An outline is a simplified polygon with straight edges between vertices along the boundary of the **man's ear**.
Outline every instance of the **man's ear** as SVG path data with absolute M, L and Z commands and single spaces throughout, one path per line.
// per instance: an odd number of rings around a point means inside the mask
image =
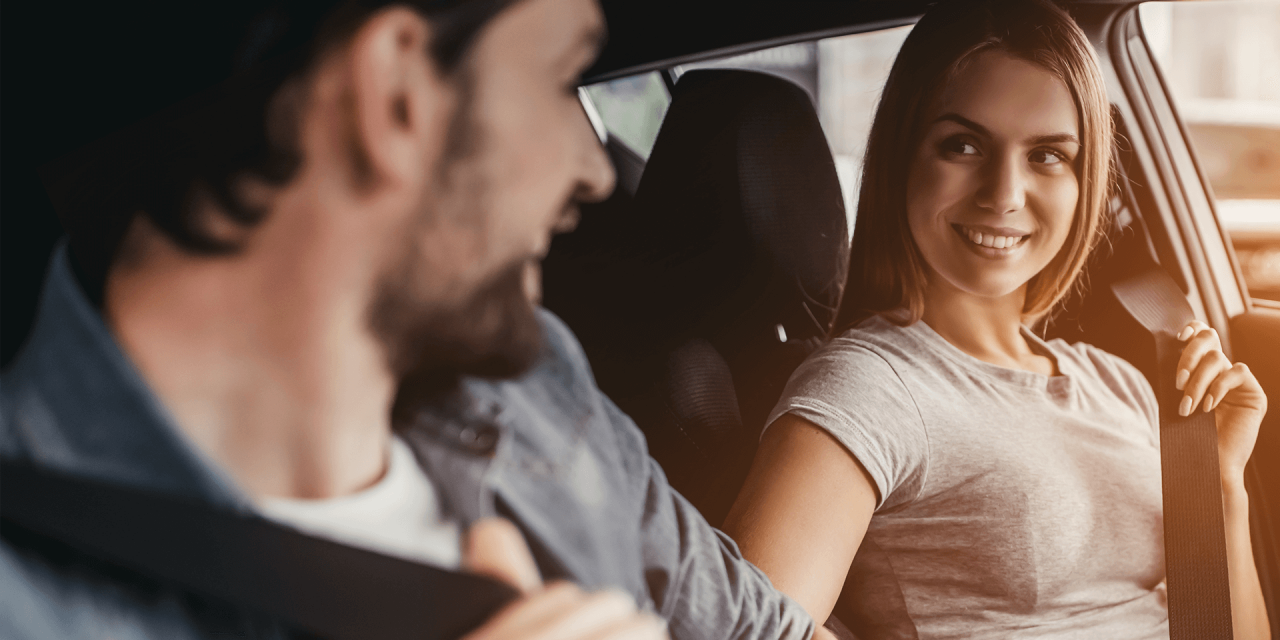
M 354 35 L 349 46 L 349 85 L 351 92 L 349 117 L 353 168 L 357 183 L 363 186 L 405 186 L 406 182 L 425 180 L 431 173 L 424 164 L 435 162 L 443 149 L 449 114 L 453 106 L 452 91 L 439 74 L 428 53 L 430 27 L 422 16 L 405 7 L 392 7 L 376 12 Z

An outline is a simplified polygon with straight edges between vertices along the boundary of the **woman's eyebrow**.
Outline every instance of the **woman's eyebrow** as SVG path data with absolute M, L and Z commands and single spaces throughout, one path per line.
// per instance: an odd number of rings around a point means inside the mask
M 1030 140 L 1032 144 L 1070 143 L 1082 146 L 1078 139 L 1075 135 L 1068 133 L 1057 133 L 1038 136 Z
M 987 128 L 954 112 L 947 112 L 934 119 L 934 123 L 945 121 L 955 122 L 983 136 L 989 138 L 993 136 Z M 1071 143 L 1081 145 L 1076 135 L 1064 132 L 1058 133 L 1038 135 L 1031 138 L 1026 142 L 1032 144 Z
M 981 125 L 953 112 L 948 112 L 941 115 L 934 120 L 934 123 L 945 121 L 949 121 L 954 122 L 970 129 L 986 137 L 991 137 L 990 131 Z

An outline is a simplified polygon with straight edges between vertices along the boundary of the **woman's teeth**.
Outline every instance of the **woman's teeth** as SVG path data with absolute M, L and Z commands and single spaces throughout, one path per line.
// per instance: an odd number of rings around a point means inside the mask
M 964 227 L 964 231 L 970 241 L 981 246 L 998 249 L 1010 248 L 1022 242 L 1027 236 L 999 236 L 980 233 Z

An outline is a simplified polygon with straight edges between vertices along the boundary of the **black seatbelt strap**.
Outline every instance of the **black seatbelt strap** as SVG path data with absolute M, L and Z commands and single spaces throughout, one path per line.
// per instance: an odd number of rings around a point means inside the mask
M 517 595 L 512 588 L 484 577 L 447 571 L 308 536 L 258 517 L 238 514 L 172 496 L 48 471 L 22 461 L 0 461 L 0 531 L 5 538 L 40 551 L 41 541 L 69 549 L 183 591 L 206 596 L 261 612 L 299 630 L 334 640 L 453 639 L 473 629 Z
M 1155 339 L 1158 372 L 1155 389 L 1159 404 L 1165 555 L 1170 634 L 1171 640 L 1228 640 L 1232 639 L 1231 607 L 1215 420 L 1213 414 L 1195 410 L 1186 419 L 1177 414 L 1182 393 L 1175 388 L 1176 369 L 1184 345 L 1175 337 L 1195 316 L 1186 298 L 1169 275 L 1157 267 L 1138 275 L 1112 284 L 1112 290 L 1120 303 Z

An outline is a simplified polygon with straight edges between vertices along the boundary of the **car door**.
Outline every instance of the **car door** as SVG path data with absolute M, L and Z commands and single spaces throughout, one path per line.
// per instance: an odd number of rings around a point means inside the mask
M 1250 365 L 1270 398 L 1280 397 L 1280 303 L 1251 298 L 1238 260 L 1186 121 L 1180 117 L 1178 103 L 1157 61 L 1143 23 L 1144 12 L 1136 6 L 1121 8 L 1082 5 L 1076 9 L 1077 18 L 1095 40 L 1107 77 L 1120 139 L 1120 166 L 1127 179 L 1126 188 L 1150 235 L 1150 244 L 1160 264 L 1181 286 L 1199 317 L 1219 331 L 1227 356 Z M 1280 412 L 1273 410 L 1265 417 L 1246 481 L 1249 493 L 1254 550 L 1270 612 L 1274 636 L 1280 628 L 1276 599 L 1280 569 L 1280 539 L 1277 534 L 1280 493 Z M 1232 3 L 1224 2 L 1217 9 L 1227 11 Z M 1214 3 L 1205 3 L 1205 9 L 1213 9 Z

